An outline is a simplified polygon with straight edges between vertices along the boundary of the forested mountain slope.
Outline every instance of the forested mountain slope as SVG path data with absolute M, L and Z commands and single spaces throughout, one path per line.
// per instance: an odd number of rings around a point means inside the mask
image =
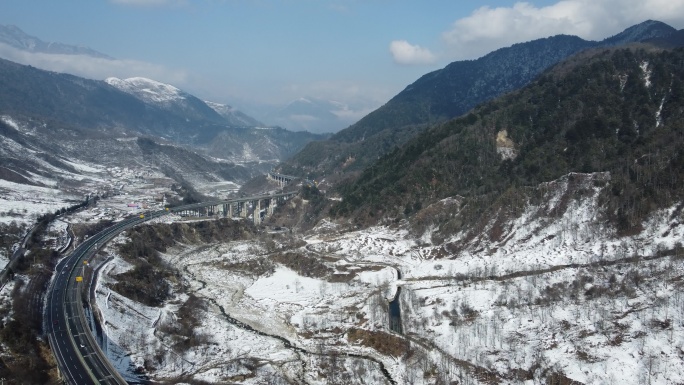
M 457 196 L 464 197 L 473 213 L 481 213 L 500 198 L 516 196 L 516 190 L 553 180 L 569 173 L 610 172 L 610 194 L 602 197 L 605 214 L 623 231 L 638 228 L 642 219 L 654 209 L 680 202 L 684 188 L 684 50 L 665 51 L 638 49 L 605 50 L 576 57 L 558 65 L 524 89 L 485 104 L 463 117 L 425 131 L 401 148 L 389 153 L 364 172 L 356 182 L 342 188 L 343 200 L 332 209 L 333 214 L 376 220 L 383 217 L 409 215 L 442 198 Z
M 503 94 L 517 89 L 527 84 L 549 67 L 585 49 L 600 47 L 608 47 L 670 36 L 675 32 L 674 28 L 658 21 L 647 21 L 627 29 L 619 34 L 599 42 L 584 40 L 575 36 L 560 35 L 518 44 L 497 50 L 476 60 L 459 61 L 451 63 L 444 68 L 424 75 L 385 104 L 348 128 L 339 132 L 327 141 L 310 143 L 297 155 L 282 166 L 286 173 L 312 173 L 318 175 L 328 174 L 334 170 L 360 170 L 374 161 L 379 156 L 406 142 L 427 126 L 460 116 L 479 104 Z

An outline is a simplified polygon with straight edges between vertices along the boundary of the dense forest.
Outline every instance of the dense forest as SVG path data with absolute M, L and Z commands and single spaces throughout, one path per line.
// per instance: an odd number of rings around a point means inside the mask
M 671 47 L 681 43 L 676 36 L 674 28 L 661 22 L 649 20 L 631 27 L 616 35 L 601 41 L 587 41 L 575 36 L 559 35 L 518 44 L 496 50 L 478 59 L 453 62 L 443 68 L 426 74 L 408 86 L 385 104 L 348 128 L 337 133 L 328 140 L 310 143 L 306 148 L 282 165 L 284 173 L 298 175 L 309 173 L 318 176 L 339 172 L 359 171 L 376 161 L 378 156 L 392 151 L 394 147 L 403 145 L 428 126 L 439 124 L 462 115 L 482 103 L 527 85 L 548 68 L 571 56 L 588 49 L 603 49 L 625 44 L 647 41 L 664 46 Z
M 606 215 L 623 231 L 638 227 L 641 220 L 655 208 L 667 206 L 681 199 L 684 162 L 682 147 L 684 128 L 684 50 L 666 51 L 642 48 L 598 50 L 581 54 L 552 68 L 526 88 L 484 104 L 462 117 L 428 129 L 401 148 L 397 148 L 366 169 L 356 181 L 340 188 L 343 200 L 330 211 L 337 216 L 359 216 L 367 221 L 412 214 L 425 205 L 449 196 L 462 196 L 482 211 L 505 193 L 511 195 L 511 190 L 552 180 L 569 173 L 610 172 L 610 196 L 604 197 Z M 496 143 L 503 135 L 505 144 Z M 502 149 L 513 156 L 503 156 Z

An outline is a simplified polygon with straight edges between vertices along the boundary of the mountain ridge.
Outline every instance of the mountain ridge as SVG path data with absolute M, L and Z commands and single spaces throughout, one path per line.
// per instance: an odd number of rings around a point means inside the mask
M 136 77 L 124 79 L 111 77 L 105 79 L 105 83 L 133 96 L 147 104 L 151 104 L 160 108 L 172 115 L 178 115 L 187 120 L 188 118 L 203 121 L 220 124 L 222 123 L 229 124 L 227 120 L 203 101 L 196 97 L 172 85 L 143 77 Z
M 582 50 L 604 46 L 608 47 L 621 42 L 647 40 L 671 35 L 675 29 L 663 23 L 649 20 L 599 42 L 585 40 L 575 36 L 559 35 L 517 44 L 496 50 L 478 59 L 452 62 L 443 68 L 424 75 L 411 84 L 385 104 L 349 127 L 337 133 L 329 141 L 309 143 L 298 155 L 283 163 L 282 168 L 286 173 L 323 175 L 343 171 L 358 171 L 369 165 L 379 156 L 402 144 L 426 127 L 464 114 L 477 105 L 496 96 L 512 91 L 526 84 L 552 65 Z M 350 164 L 347 159 L 355 159 Z
M 609 173 L 611 195 L 602 196 L 605 218 L 622 231 L 638 231 L 641 221 L 654 210 L 682 199 L 680 180 L 684 153 L 679 149 L 683 140 L 680 129 L 684 121 L 681 106 L 684 95 L 684 72 L 679 64 L 684 58 L 684 49 L 668 50 L 617 47 L 609 50 L 600 50 L 562 62 L 522 89 L 483 104 L 464 116 L 427 129 L 403 146 L 387 154 L 362 173 L 357 180 L 342 187 L 342 200 L 334 206 L 331 213 L 374 221 L 399 215 L 411 216 L 439 199 L 457 196 L 467 199 L 473 220 L 485 209 L 504 199 L 513 206 L 517 205 L 518 190 L 555 180 L 570 173 Z M 441 231 L 448 232 L 451 227 L 445 226 Z
M 224 118 L 228 120 L 229 124 L 234 126 L 255 127 L 261 127 L 266 126 L 256 119 L 244 113 L 238 109 L 229 105 L 205 100 L 204 102 L 211 108 Z
M 8 115 L 20 121 L 41 121 L 59 126 L 68 126 L 88 136 L 108 137 L 120 135 L 137 136 L 151 136 L 190 146 L 202 152 L 212 148 L 212 156 L 238 162 L 261 160 L 269 162 L 277 162 L 291 155 L 309 141 L 325 138 L 311 133 L 295 133 L 287 131 L 260 130 L 247 125 L 255 119 L 233 110 L 233 115 L 224 116 L 200 99 L 173 86 L 140 77 L 128 82 L 109 77 L 109 82 L 82 78 L 72 75 L 46 71 L 0 59 L 0 115 Z M 252 149 L 247 153 L 239 151 L 246 143 Z M 215 141 L 233 141 L 218 146 Z M 229 147 L 230 151 L 222 152 L 216 149 Z
M 112 60 L 114 59 L 107 55 L 87 47 L 79 46 L 53 42 L 45 42 L 34 36 L 29 35 L 15 25 L 0 25 L 0 42 L 21 50 L 37 53 L 77 55 L 85 55 L 97 58 Z

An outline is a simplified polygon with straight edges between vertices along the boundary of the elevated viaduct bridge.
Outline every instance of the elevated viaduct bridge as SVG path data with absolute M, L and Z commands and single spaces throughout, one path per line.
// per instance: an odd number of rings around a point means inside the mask
M 91 330 L 85 313 L 90 304 L 87 295 L 90 291 L 91 282 L 83 281 L 84 264 L 102 247 L 121 232 L 152 219 L 172 213 L 201 216 L 220 215 L 227 217 L 247 217 L 251 213 L 255 224 L 261 224 L 262 215 L 270 215 L 278 204 L 298 194 L 297 192 L 290 192 L 197 203 L 149 212 L 131 217 L 115 224 L 84 241 L 68 256 L 57 265 L 54 279 L 48 289 L 46 305 L 44 311 L 44 323 L 51 349 L 57 361 L 60 374 L 64 383 L 76 385 L 102 384 L 125 385 L 126 381 L 116 369 L 98 344 Z M 285 184 L 286 178 L 281 176 L 281 180 Z
M 273 173 L 269 172 L 267 175 L 267 179 L 275 182 L 278 183 L 281 188 L 287 185 L 293 181 L 300 178 L 298 177 L 281 174 L 277 173 Z
M 199 217 L 206 216 L 238 217 L 247 218 L 251 214 L 255 225 L 259 225 L 264 217 L 272 215 L 276 206 L 298 194 L 298 192 L 283 193 L 237 198 L 226 200 L 203 202 L 175 207 L 169 208 L 169 211 L 177 213 L 182 216 L 195 216 Z

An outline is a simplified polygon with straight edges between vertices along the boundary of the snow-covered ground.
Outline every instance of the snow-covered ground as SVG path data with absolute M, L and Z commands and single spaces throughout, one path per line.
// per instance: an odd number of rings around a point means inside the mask
M 71 219 L 76 222 L 104 219 L 111 219 L 136 213 L 142 210 L 162 208 L 162 201 L 176 194 L 169 189 L 173 182 L 158 171 L 142 167 L 138 169 L 114 167 L 105 169 L 86 164 L 69 163 L 71 166 L 88 174 L 87 178 L 81 177 L 81 187 L 65 189 L 58 185 L 47 187 L 16 183 L 0 179 L 0 222 L 7 223 L 14 221 L 20 224 L 32 225 L 38 216 L 81 203 L 88 196 L 106 196 L 91 213 L 83 213 Z M 35 181 L 47 186 L 53 183 L 51 179 L 35 176 Z
M 85 175 L 69 174 L 73 178 L 78 178 L 81 186 L 66 188 L 62 185 L 54 183 L 54 179 L 35 175 L 32 181 L 49 187 L 16 183 L 0 179 L 0 224 L 9 225 L 13 223 L 19 227 L 29 228 L 36 223 L 36 219 L 42 215 L 77 205 L 83 202 L 87 196 L 101 196 L 96 205 L 70 214 L 61 216 L 53 222 L 42 237 L 44 244 L 48 247 L 61 252 L 69 246 L 72 236 L 66 232 L 69 225 L 92 224 L 102 220 L 110 220 L 117 221 L 144 211 L 162 209 L 166 200 L 177 195 L 171 188 L 173 181 L 157 170 L 147 167 L 132 168 L 120 167 L 112 167 L 108 168 L 90 164 L 63 161 Z M 5 267 L 9 260 L 8 252 L 3 247 L 0 251 L 0 269 Z
M 74 195 L 66 194 L 56 189 L 46 187 L 32 186 L 24 184 L 15 183 L 0 179 L 0 222 L 7 223 L 14 221 L 18 223 L 29 224 L 33 222 L 36 217 L 49 212 L 53 212 L 57 209 L 73 205 L 76 201 L 84 199 Z
M 230 381 L 248 384 L 273 383 L 375 383 L 433 384 L 439 380 L 463 383 L 543 383 L 545 378 L 570 379 L 589 384 L 668 384 L 684 382 L 684 302 L 681 297 L 684 259 L 676 250 L 684 232 L 681 213 L 674 208 L 655 213 L 641 234 L 619 238 L 596 220 L 599 187 L 590 187 L 582 200 L 562 200 L 565 180 L 558 181 L 544 207 L 528 205 L 520 215 L 505 224 L 497 237 L 488 229 L 472 238 L 461 232 L 438 244 L 429 244 L 430 234 L 415 237 L 405 228 L 378 227 L 350 232 L 339 231 L 334 223 L 326 221 L 302 238 L 303 245 L 287 250 L 269 251 L 263 240 L 239 240 L 198 246 L 180 245 L 163 253 L 163 258 L 178 270 L 188 289 L 160 308 L 147 308 L 111 291 L 115 273 L 126 268 L 113 247 L 108 250 L 114 258 L 105 267 L 97 291 L 99 307 L 114 345 L 127 347 L 133 366 L 145 367 L 154 379 L 178 378 L 183 374 L 212 383 Z M 202 298 L 208 304 L 196 333 L 198 344 L 185 352 L 168 349 L 172 337 L 159 326 L 173 319 L 189 294 Z M 400 288 L 403 336 L 389 329 L 388 303 Z M 285 251 L 292 253 L 291 258 L 307 258 L 304 264 L 323 263 L 329 273 L 316 275 L 297 264 L 280 259 Z M 398 352 L 385 346 L 395 338 L 403 344 Z M 368 332 L 366 339 L 356 337 L 359 330 Z M 122 354 L 111 354 L 121 362 Z
M 388 281 L 393 275 L 391 271 L 380 270 L 375 274 L 365 273 L 364 279 L 349 285 L 301 276 L 290 269 L 280 266 L 268 276 L 253 276 L 247 271 L 233 275 L 226 267 L 263 258 L 264 249 L 256 242 L 234 242 L 194 248 L 180 248 L 164 257 L 180 270 L 183 277 L 188 282 L 190 292 L 207 300 L 210 305 L 202 317 L 202 325 L 194 334 L 207 338 L 207 342 L 180 354 L 169 348 L 172 338 L 160 331 L 160 325 L 175 318 L 180 304 L 186 299 L 185 294 L 179 294 L 163 308 L 150 308 L 132 302 L 109 289 L 114 281 L 112 277 L 127 268 L 120 258 L 113 258 L 102 270 L 103 276 L 97 288 L 98 306 L 106 321 L 106 331 L 115 345 L 124 346 L 135 352 L 124 360 L 117 347 L 109 350 L 114 362 L 146 368 L 145 361 L 156 354 L 162 357 L 153 364 L 155 378 L 172 378 L 191 373 L 195 379 L 213 382 L 241 380 L 244 384 L 261 384 L 268 378 L 277 383 L 278 379 L 300 383 L 327 384 L 325 378 L 320 378 L 329 362 L 329 355 L 320 353 L 322 348 L 315 338 L 300 338 L 299 333 L 318 333 L 334 335 L 328 330 L 344 326 L 356 315 L 322 314 L 337 310 L 338 306 L 362 306 L 370 285 L 366 281 Z M 338 364 L 363 369 L 366 377 L 381 383 L 383 376 L 376 362 L 354 357 L 340 358 Z M 368 349 L 351 348 L 351 352 L 382 358 Z M 141 343 L 132 344 L 126 340 L 132 335 Z M 320 327 L 313 328 L 312 323 L 319 323 Z
M 620 237 L 601 220 L 598 207 L 602 174 L 587 179 L 582 199 L 568 199 L 568 176 L 543 187 L 543 206 L 528 205 L 515 217 L 496 212 L 478 234 L 462 232 L 436 237 L 440 229 L 431 225 L 420 235 L 406 225 L 349 231 L 326 219 L 307 234 L 273 233 L 271 237 L 197 245 L 180 244 L 161 255 L 179 274 L 173 297 L 159 308 L 138 304 L 112 290 L 117 275 L 131 267 L 117 255 L 116 244 L 127 241 L 124 234 L 109 244 L 96 291 L 98 310 L 108 337 L 106 351 L 118 367 L 134 380 L 133 368 L 141 368 L 154 379 L 180 381 L 193 379 L 214 383 L 383 384 L 433 384 L 437 382 L 486 383 L 494 378 L 501 383 L 543 383 L 545 378 L 569 379 L 589 384 L 684 384 L 684 262 L 682 214 L 676 207 L 654 213 L 638 235 Z M 58 250 L 68 241 L 68 225 L 119 218 L 162 205 L 160 200 L 173 194 L 164 176 L 151 169 L 97 168 L 83 164 L 79 168 L 91 175 L 71 196 L 54 188 L 20 185 L 0 180 L 0 221 L 30 224 L 32 217 L 77 203 L 89 192 L 110 191 L 96 206 L 53 222 L 45 240 Z M 172 334 L 193 295 L 207 305 L 196 309 L 200 325 L 182 341 Z M 388 304 L 400 291 L 402 336 L 390 330 Z M 181 217 L 168 215 L 153 222 L 183 221 Z M 306 269 L 320 264 L 327 271 L 319 274 Z M 206 190 L 226 188 L 207 184 Z

